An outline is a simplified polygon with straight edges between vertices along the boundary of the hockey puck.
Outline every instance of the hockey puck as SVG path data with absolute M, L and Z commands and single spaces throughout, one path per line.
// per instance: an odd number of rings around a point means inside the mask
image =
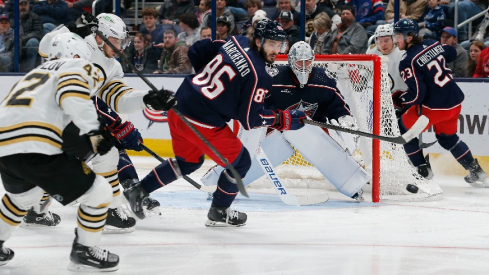
M 417 193 L 419 189 L 416 185 L 410 184 L 408 184 L 406 188 L 406 190 L 410 192 L 411 193 Z

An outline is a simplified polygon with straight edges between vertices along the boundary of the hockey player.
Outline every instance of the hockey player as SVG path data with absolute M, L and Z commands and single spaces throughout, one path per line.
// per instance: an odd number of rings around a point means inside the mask
M 89 60 L 91 52 L 85 42 L 77 35 L 69 33 L 55 36 L 46 54 L 49 61 L 27 74 L 14 86 L 9 94 L 0 105 L 0 172 L 6 192 L 0 205 L 0 265 L 4 265 L 13 258 L 15 252 L 3 246 L 4 242 L 10 238 L 12 232 L 19 224 L 29 208 L 39 202 L 45 190 L 64 206 L 75 200 L 80 202 L 77 219 L 78 224 L 71 252 L 69 269 L 77 271 L 83 270 L 108 271 L 117 270 L 119 260 L 118 256 L 95 246 L 100 243 L 101 234 L 107 215 L 107 207 L 113 198 L 110 187 L 104 178 L 95 174 L 81 159 L 86 159 L 95 154 L 106 154 L 115 143 L 109 132 L 103 128 L 98 120 L 96 111 L 90 98 L 96 91 L 99 84 L 100 72 Z
M 93 33 L 94 28 L 98 29 L 113 45 L 121 49 L 127 44 L 128 38 L 126 26 L 122 20 L 115 15 L 102 13 L 95 18 L 90 13 L 85 13 L 73 24 L 68 24 L 69 28 L 62 26 L 44 36 L 40 43 L 39 50 L 40 55 L 45 56 L 44 52 L 48 50 L 52 37 L 60 33 L 70 32 L 70 29 L 84 37 L 87 44 L 92 51 L 92 61 L 96 67 L 100 69 L 102 73 L 100 79 L 102 83 L 96 95 L 105 102 L 112 109 L 120 113 L 131 113 L 145 108 L 166 110 L 174 105 L 174 99 L 169 93 L 163 90 L 156 93 L 140 90 L 136 90 L 128 86 L 123 78 L 124 74 L 120 63 L 115 59 L 116 53 L 105 43 L 101 37 Z M 135 230 L 135 219 L 127 216 L 121 206 L 122 200 L 117 171 L 117 166 L 119 159 L 117 148 L 113 148 L 109 153 L 103 156 L 96 156 L 92 161 L 94 172 L 105 177 L 111 183 L 114 199 L 109 208 L 110 219 L 107 219 L 107 233 L 128 233 Z
M 388 72 L 390 84 L 390 89 L 392 93 L 396 91 L 405 91 L 408 89 L 406 84 L 402 79 L 399 72 L 399 65 L 402 55 L 405 53 L 399 49 L 395 43 L 394 39 L 393 26 L 392 24 L 387 24 L 383 25 L 379 25 L 374 33 L 376 44 L 371 45 L 365 54 L 374 54 L 380 56 L 384 56 L 388 57 Z
M 277 55 L 283 49 L 286 35 L 279 23 L 268 20 L 261 20 L 256 25 L 252 41 L 244 36 L 235 36 L 226 41 L 201 40 L 192 45 L 189 50 L 189 57 L 197 74 L 187 76 L 176 93 L 177 103 L 176 107 L 194 126 L 234 167 L 243 178 L 251 165 L 250 155 L 241 142 L 225 123 L 232 119 L 237 119 L 247 130 L 269 125 L 283 131 L 301 128 L 304 124 L 300 121 L 306 115 L 301 111 L 274 111 L 263 108 L 265 97 L 272 87 L 272 79 L 266 68 L 274 62 Z M 183 175 L 188 175 L 200 167 L 204 162 L 204 153 L 223 167 L 223 163 L 208 148 L 184 123 L 172 110 L 168 114 L 173 148 L 176 157 L 158 166 L 139 183 L 124 191 L 132 202 L 136 202 L 155 190 L 172 182 Z M 235 180 L 229 171 L 225 170 L 220 174 L 205 226 L 244 226 L 247 219 L 247 214 L 229 209 L 238 192 Z
M 266 95 L 265 106 L 270 109 L 299 110 L 304 112 L 315 121 L 325 122 L 329 121 L 347 128 L 356 128 L 356 121 L 351 115 L 349 108 L 337 87 L 335 81 L 327 76 L 323 68 L 313 66 L 315 57 L 314 52 L 308 43 L 300 41 L 290 47 L 288 55 L 288 66 L 280 66 L 273 80 L 273 90 Z M 304 158 L 316 167 L 342 194 L 362 202 L 362 187 L 370 181 L 370 177 L 365 171 L 351 156 L 350 152 L 344 149 L 327 133 L 317 127 L 309 124 L 299 130 L 284 132 L 280 134 L 276 132 L 268 134 L 260 146 L 274 165 L 279 165 L 294 154 L 292 146 L 299 151 Z M 264 174 L 257 159 L 254 159 L 251 167 L 244 180 L 247 185 L 259 178 Z M 347 143 L 352 144 L 351 135 L 340 133 L 338 141 L 345 147 Z M 206 174 L 202 180 L 205 185 L 209 185 L 209 180 L 214 177 L 215 171 Z M 255 152 L 257 148 L 248 148 L 250 152 Z M 256 145 L 252 141 L 248 144 Z
M 457 129 L 458 119 L 464 95 L 462 91 L 453 80 L 450 70 L 446 68 L 446 64 L 456 59 L 456 52 L 454 48 L 429 39 L 423 40 L 418 36 L 419 28 L 417 22 L 411 19 L 403 19 L 394 24 L 394 32 L 399 49 L 406 51 L 401 60 L 399 67 L 400 75 L 409 88 L 406 92 L 398 91 L 392 95 L 394 104 L 400 109 L 408 109 L 399 120 L 401 134 L 405 133 L 413 125 L 420 115 L 420 107 L 422 110 L 422 114 L 428 117 L 430 121 L 429 126 L 433 125 L 437 140 L 442 147 L 450 152 L 455 158 L 470 174 L 464 178 L 466 182 L 475 187 L 489 187 L 487 177 L 468 147 L 457 135 Z M 417 140 L 417 137 L 403 146 L 413 165 L 417 167 L 424 165 L 426 171 L 419 174 L 429 179 L 434 176 L 427 164 Z

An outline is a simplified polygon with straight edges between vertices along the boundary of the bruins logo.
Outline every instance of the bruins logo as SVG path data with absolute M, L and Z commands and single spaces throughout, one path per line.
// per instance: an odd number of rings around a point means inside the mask
M 306 21 L 305 28 L 306 36 L 308 36 L 308 37 L 314 32 L 313 19 L 309 19 L 311 20 Z
M 82 163 L 82 167 L 85 174 L 88 175 L 92 173 L 92 172 L 91 168 L 87 166 L 83 161 Z

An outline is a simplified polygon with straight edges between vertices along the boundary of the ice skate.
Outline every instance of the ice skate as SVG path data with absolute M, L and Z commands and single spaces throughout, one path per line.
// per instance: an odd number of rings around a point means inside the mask
M 465 181 L 471 185 L 472 186 L 478 188 L 489 188 L 489 183 L 487 179 L 487 176 L 478 163 L 478 159 L 475 159 L 473 163 L 470 166 L 468 170 L 470 174 L 464 177 Z
M 105 272 L 114 271 L 118 270 L 119 258 L 116 254 L 111 253 L 108 251 L 95 246 L 90 247 L 77 243 L 78 236 L 77 235 L 77 231 L 75 228 L 75 233 L 76 237 L 73 243 L 72 250 L 70 255 L 70 259 L 71 263 L 68 267 L 69 270 L 79 272 Z
M 12 260 L 15 254 L 13 250 L 10 249 L 3 246 L 4 241 L 0 241 L 0 266 L 2 266 L 6 264 L 11 260 Z
M 364 200 L 363 194 L 363 190 L 361 189 L 356 193 L 350 198 L 357 200 L 355 201 L 359 202 L 363 202 Z
M 139 181 L 129 179 L 131 180 L 124 180 L 121 184 L 125 189 L 123 193 L 125 197 L 129 203 L 131 207 L 132 212 L 140 219 L 144 219 L 145 217 L 143 202 L 149 195 L 147 191 L 142 188 Z
M 234 227 L 243 226 L 246 224 L 247 216 L 246 214 L 238 211 L 233 210 L 229 208 L 211 206 L 211 207 L 208 213 L 208 221 L 204 224 L 208 227 L 229 227 L 233 226 Z
M 143 199 L 142 205 L 146 216 L 157 216 L 161 215 L 161 212 L 159 208 L 160 206 L 160 202 L 150 197 L 146 197 L 148 198 Z
M 23 218 L 23 222 L 22 224 L 23 226 L 32 227 L 52 227 L 57 226 L 60 222 L 61 221 L 60 216 L 56 214 L 49 211 L 47 211 L 44 213 L 36 213 L 32 207 L 28 212 Z
M 425 156 L 426 162 L 427 163 L 419 165 L 417 168 L 418 173 L 425 178 L 425 179 L 430 180 L 434 177 L 434 173 L 432 171 L 431 166 L 429 160 L 429 155 Z
M 129 233 L 134 231 L 136 222 L 134 218 L 128 216 L 121 207 L 116 208 L 108 208 L 106 223 L 102 233 L 107 234 L 120 234 Z

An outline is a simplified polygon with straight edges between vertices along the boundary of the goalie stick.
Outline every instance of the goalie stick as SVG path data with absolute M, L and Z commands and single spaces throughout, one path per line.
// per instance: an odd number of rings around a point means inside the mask
M 191 130 L 197 137 L 201 139 L 204 143 L 219 159 L 231 172 L 233 177 L 236 181 L 238 189 L 243 196 L 249 197 L 246 191 L 241 177 L 234 167 L 229 163 L 227 159 L 222 156 L 217 150 L 186 118 L 177 108 L 173 107 L 171 109 Z M 115 51 L 120 58 L 151 88 L 155 94 L 158 90 L 140 71 L 136 69 L 134 65 L 130 62 L 126 55 L 114 46 L 99 30 L 95 30 L 95 32 L 111 49 Z
M 414 138 L 418 136 L 427 126 L 429 122 L 429 120 L 426 116 L 422 115 L 418 119 L 414 125 L 405 133 L 401 136 L 393 137 L 382 136 L 360 131 L 346 128 L 316 121 L 303 119 L 303 122 L 307 124 L 318 126 L 324 128 L 331 129 L 352 134 L 380 140 L 398 144 L 404 144 L 410 141 Z
M 319 194 L 312 196 L 296 196 L 289 193 L 279 176 L 275 172 L 274 168 L 265 153 L 260 146 L 257 152 L 256 157 L 261 167 L 264 172 L 267 179 L 271 184 L 274 188 L 276 192 L 279 197 L 285 204 L 298 206 L 305 205 L 317 204 L 325 202 L 329 200 L 329 196 L 327 193 Z

